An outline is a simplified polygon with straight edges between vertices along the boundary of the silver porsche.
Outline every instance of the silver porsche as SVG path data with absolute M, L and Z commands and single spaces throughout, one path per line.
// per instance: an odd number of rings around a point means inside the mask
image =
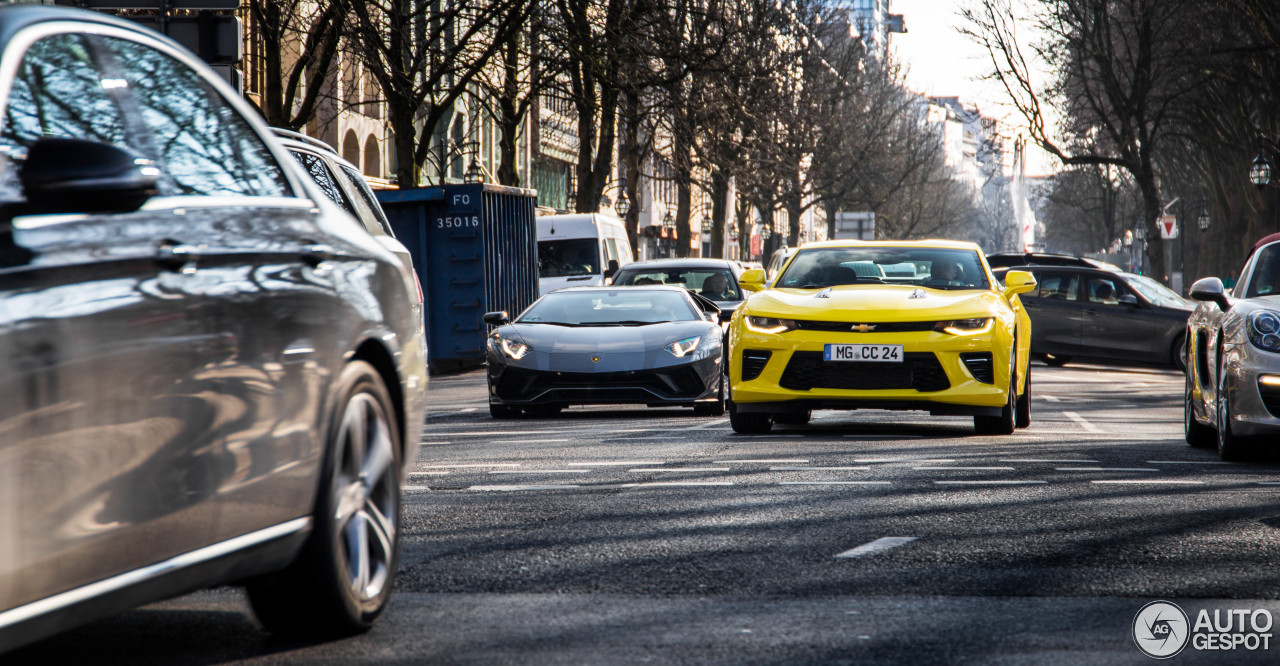
M 1217 277 L 1201 279 L 1192 285 L 1190 297 L 1200 302 L 1188 321 L 1186 382 L 1184 416 L 1186 439 L 1193 446 L 1216 446 L 1222 459 L 1238 459 L 1250 445 L 1280 441 L 1274 436 L 1280 432 L 1280 234 L 1272 234 L 1256 244 L 1246 262 L 1237 285 L 1229 292 Z

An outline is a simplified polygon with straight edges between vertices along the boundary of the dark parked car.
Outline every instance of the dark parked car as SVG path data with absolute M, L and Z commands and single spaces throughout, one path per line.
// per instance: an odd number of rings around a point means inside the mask
M 370 628 L 387 606 L 397 562 L 401 482 L 416 454 L 426 384 L 421 320 L 414 319 L 415 283 L 400 261 L 317 189 L 244 101 L 193 55 L 155 32 L 100 13 L 32 5 L 0 7 L 0 397 L 0 652 L 115 611 L 213 585 L 243 583 L 258 618 L 270 629 L 321 635 L 347 634 Z
M 1147 365 L 1185 367 L 1185 327 L 1195 305 L 1151 278 L 1115 270 L 1066 266 L 1045 266 L 1029 265 L 1016 268 L 1033 273 L 1039 286 L 1035 291 L 1020 295 L 1032 322 L 1032 353 L 1051 365 L 1059 365 L 1076 360 L 1123 365 Z M 1000 280 L 1008 268 L 992 270 Z
M 632 263 L 619 270 L 612 278 L 612 284 L 621 286 L 663 284 L 682 287 L 715 302 L 721 311 L 721 322 L 727 322 L 746 296 L 737 280 L 744 270 L 740 264 L 722 259 L 704 258 L 684 259 L 658 259 Z
M 653 406 L 687 406 L 704 415 L 723 415 L 724 409 L 722 330 L 709 314 L 716 311 L 715 305 L 674 286 L 566 287 L 543 296 L 512 322 L 505 312 L 486 313 L 484 320 L 494 327 L 487 345 L 490 415 L 504 419 L 521 413 L 552 414 L 569 405 L 635 403 Z
M 993 269 L 1001 268 L 1039 265 L 1046 266 L 1074 266 L 1088 268 L 1097 268 L 1107 270 L 1120 270 L 1118 266 L 1097 260 L 1079 256 L 1047 253 L 1025 252 L 1000 252 L 987 255 L 989 266 Z

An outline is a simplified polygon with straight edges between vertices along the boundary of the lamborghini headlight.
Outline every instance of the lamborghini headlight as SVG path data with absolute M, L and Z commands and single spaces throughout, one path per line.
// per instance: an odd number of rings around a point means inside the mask
M 1254 346 L 1267 351 L 1280 353 L 1280 313 L 1264 310 L 1254 312 L 1249 315 L 1247 328 L 1250 340 Z
M 533 349 L 529 345 L 524 343 L 494 335 L 490 340 L 490 344 L 501 349 L 506 356 L 514 360 L 519 360 L 526 356 Z
M 935 324 L 934 330 L 938 332 L 945 332 L 954 335 L 973 335 L 985 333 L 992 329 L 993 319 L 989 317 L 975 318 L 939 321 Z
M 793 320 L 753 316 L 748 316 L 745 318 L 746 328 L 757 333 L 776 334 L 786 332 L 797 328 L 796 324 Z
M 665 346 L 666 351 L 678 358 L 682 358 L 695 351 L 698 347 L 701 340 L 701 336 L 694 336 L 673 342 Z

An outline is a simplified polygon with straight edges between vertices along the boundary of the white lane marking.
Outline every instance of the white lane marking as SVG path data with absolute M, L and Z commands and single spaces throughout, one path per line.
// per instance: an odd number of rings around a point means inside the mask
M 910 457 L 897 457 L 895 458 L 856 458 L 851 462 L 862 463 L 913 463 L 917 464 L 926 463 L 934 464 L 947 463 L 955 463 L 955 459 L 912 458 Z
M 974 467 L 952 466 L 919 466 L 912 468 L 915 470 L 934 470 L 957 471 L 1015 471 L 1014 467 Z
M 1002 458 L 997 461 L 1000 462 L 1029 463 L 1079 463 L 1083 464 L 1088 463 L 1097 463 L 1100 462 L 1096 460 L 1080 459 L 1048 459 L 1026 458 Z
M 934 480 L 935 485 L 1034 485 L 1047 484 L 1048 482 L 1044 480 Z
M 1068 411 L 1062 413 L 1067 417 L 1078 425 L 1087 432 L 1097 434 L 1103 433 L 1102 430 L 1075 412 Z
M 685 428 L 683 430 L 698 430 L 716 427 L 722 425 L 727 418 L 728 417 L 721 417 L 723 418 L 714 419 L 698 425 Z
M 412 472 L 409 476 L 441 476 L 450 474 L 452 472 L 446 471 L 429 471 L 427 472 Z
M 1061 401 L 1058 397 L 1050 395 L 1041 395 L 1040 397 L 1044 399 L 1044 400 L 1048 402 L 1052 402 L 1056 403 Z
M 470 408 L 465 408 L 458 410 L 458 413 L 468 413 L 478 411 L 478 408 L 472 407 L 468 407 Z
M 452 443 L 449 441 L 424 441 L 420 442 L 420 446 L 425 446 L 448 445 Z
M 491 431 L 467 432 L 434 432 L 430 434 L 435 437 L 501 437 L 515 435 L 543 435 L 562 434 L 562 430 L 557 429 L 553 430 L 513 430 Z
M 1240 463 L 1224 461 L 1203 461 L 1181 460 L 1148 460 L 1146 464 L 1193 464 L 1216 465 L 1235 465 Z
M 1079 472 L 1158 472 L 1161 470 L 1154 468 L 1117 468 L 1095 467 L 1057 467 L 1054 471 Z
M 847 434 L 842 437 L 853 439 L 868 440 L 888 440 L 911 439 L 919 439 L 924 436 L 918 435 L 863 435 Z
M 487 473 L 491 474 L 563 474 L 588 473 L 592 470 L 582 469 L 523 469 L 519 470 L 492 470 Z
M 411 492 L 416 491 L 427 491 L 431 490 L 429 486 L 410 485 L 402 486 L 402 490 Z
M 1275 486 L 1280 485 L 1280 482 L 1256 482 L 1256 485 L 1271 486 Z
M 892 485 L 891 481 L 787 481 L 785 482 L 780 482 L 779 485 Z
M 1203 485 L 1204 481 L 1190 480 L 1150 479 L 1131 479 L 1127 480 L 1094 480 L 1090 483 L 1097 484 L 1165 484 L 1188 485 Z
M 804 464 L 810 462 L 806 459 L 736 459 L 734 460 L 714 460 L 713 462 L 717 464 L 762 464 L 775 463 L 779 464 L 786 463 Z
M 714 482 L 672 481 L 670 482 L 647 482 L 641 483 L 621 484 L 624 488 L 681 486 L 686 487 L 691 486 L 695 487 L 700 486 L 732 486 L 734 482 Z
M 730 471 L 730 468 L 725 467 L 685 468 L 664 468 L 649 467 L 645 468 L 639 468 L 628 470 L 629 472 L 634 473 L 665 472 L 675 473 L 676 472 L 725 472 Z
M 597 461 L 595 462 L 571 462 L 567 465 L 574 466 L 627 466 L 650 465 L 661 465 L 666 464 L 666 461 Z
M 833 556 L 837 558 L 854 558 L 868 555 L 880 552 L 909 543 L 919 538 L 917 537 L 883 537 L 870 542 L 866 543 Z
M 497 440 L 488 442 L 492 444 L 513 444 L 536 443 L 556 443 L 572 441 L 568 439 L 523 439 L 521 440 Z
M 429 469 L 458 468 L 460 469 L 471 468 L 506 467 L 520 467 L 520 463 L 468 463 L 466 464 L 433 464 L 423 465 L 422 468 Z
M 530 490 L 552 490 L 577 488 L 581 486 L 571 484 L 528 484 L 524 485 L 480 485 L 468 487 L 468 490 L 479 491 L 496 491 L 500 492 Z
M 791 472 L 800 471 L 869 471 L 871 467 L 863 466 L 831 467 L 819 467 L 809 466 L 807 467 L 770 467 L 768 471 L 787 471 Z

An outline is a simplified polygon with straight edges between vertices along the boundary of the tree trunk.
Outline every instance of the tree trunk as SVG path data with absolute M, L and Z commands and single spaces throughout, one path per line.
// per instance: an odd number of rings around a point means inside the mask
M 521 180 L 518 169 L 517 139 L 521 118 L 518 111 L 520 86 L 518 80 L 521 32 L 515 31 L 502 48 L 503 87 L 497 102 L 499 113 L 498 123 L 500 132 L 499 145 L 499 155 L 500 163 L 497 175 L 498 182 L 504 186 L 521 187 Z
M 728 208 L 727 204 L 728 182 L 723 172 L 714 168 L 711 172 L 712 206 L 712 224 L 710 248 L 710 256 L 714 258 L 723 258 L 725 224 Z
M 690 138 L 683 124 L 675 133 L 673 140 L 673 157 L 677 195 L 676 229 L 677 235 L 676 256 L 680 258 L 690 257 L 691 250 L 692 231 L 691 227 L 692 183 L 692 150 Z

